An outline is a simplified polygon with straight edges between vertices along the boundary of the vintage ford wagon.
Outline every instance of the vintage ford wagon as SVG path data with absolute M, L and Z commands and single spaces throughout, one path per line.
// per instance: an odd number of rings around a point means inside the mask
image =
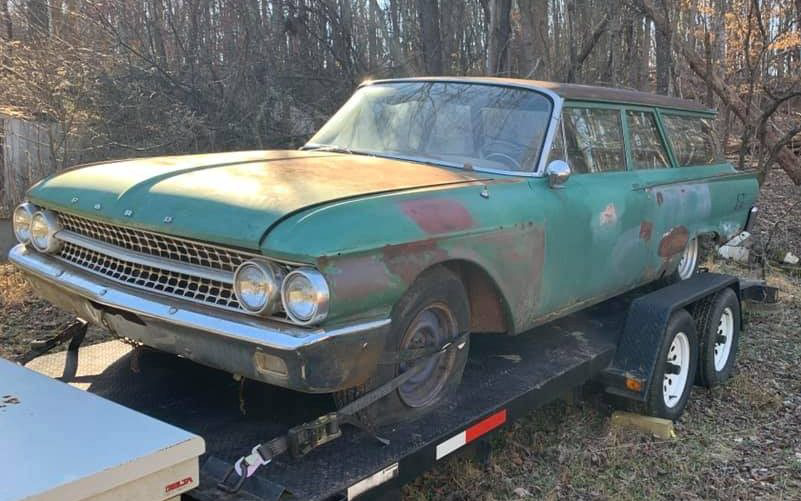
M 305 392 L 333 392 L 341 405 L 409 369 L 415 373 L 371 408 L 371 419 L 380 422 L 412 417 L 438 403 L 460 380 L 469 347 L 469 333 L 515 334 L 653 281 L 687 279 L 696 271 L 700 240 L 725 241 L 745 228 L 759 188 L 753 173 L 737 171 L 717 154 L 711 123 L 715 113 L 689 101 L 624 90 L 521 80 L 481 78 L 425 78 L 366 82 L 300 151 L 255 151 L 128 160 L 79 167 L 38 182 L 14 213 L 14 229 L 20 242 L 9 255 L 43 297 L 120 336 L 245 377 Z M 420 364 L 398 354 L 427 352 L 442 346 L 450 348 Z

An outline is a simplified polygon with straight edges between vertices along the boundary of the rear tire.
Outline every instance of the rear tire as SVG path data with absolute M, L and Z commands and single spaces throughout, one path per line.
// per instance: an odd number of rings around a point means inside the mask
M 681 309 L 673 313 L 668 323 L 658 355 L 649 391 L 646 397 L 645 410 L 648 415 L 669 419 L 675 421 L 681 416 L 688 401 L 696 374 L 699 349 L 695 321 L 686 310 Z
M 731 288 L 726 288 L 698 304 L 696 311 L 700 348 L 698 382 L 707 388 L 711 388 L 723 383 L 731 376 L 736 359 L 740 333 L 740 305 L 737 296 Z
M 443 267 L 435 267 L 420 276 L 393 308 L 391 325 L 384 351 L 386 355 L 405 349 L 441 346 L 468 330 L 470 316 L 469 303 L 463 284 L 456 274 Z M 418 370 L 419 374 L 412 377 L 399 388 L 358 413 L 357 417 L 367 426 L 374 427 L 413 420 L 428 412 L 449 395 L 460 384 L 469 351 L 469 337 L 463 345 L 433 359 Z M 379 364 L 373 376 L 363 385 L 334 393 L 335 404 L 340 408 L 407 370 L 415 362 L 405 362 L 393 364 Z

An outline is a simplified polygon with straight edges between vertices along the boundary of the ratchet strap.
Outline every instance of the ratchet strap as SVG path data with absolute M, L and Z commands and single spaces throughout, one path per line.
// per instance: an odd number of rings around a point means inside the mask
M 376 435 L 372 430 L 358 419 L 356 414 L 396 390 L 413 376 L 419 368 L 433 358 L 454 350 L 464 349 L 469 333 L 464 333 L 440 347 L 433 347 L 404 350 L 381 359 L 379 363 L 385 364 L 415 361 L 414 365 L 399 375 L 334 412 L 321 416 L 313 421 L 296 426 L 290 429 L 287 434 L 255 446 L 248 455 L 241 457 L 231 466 L 218 484 L 218 488 L 229 493 L 235 493 L 240 489 L 246 479 L 250 477 L 262 466 L 269 464 L 276 457 L 288 451 L 293 458 L 299 458 L 316 448 L 342 436 L 340 424 L 349 424 L 366 432 L 384 445 L 388 445 L 389 441 Z

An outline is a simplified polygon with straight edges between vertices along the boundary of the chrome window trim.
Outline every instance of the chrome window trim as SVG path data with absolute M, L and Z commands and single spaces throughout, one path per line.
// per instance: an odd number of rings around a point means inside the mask
M 57 239 L 66 242 L 109 256 L 122 261 L 127 261 L 137 264 L 212 280 L 233 285 L 234 274 L 222 271 L 158 257 L 126 249 L 86 237 L 68 230 L 61 230 L 55 234 Z
M 532 85 L 526 85 L 509 82 L 475 81 L 467 82 L 458 79 L 440 78 L 425 79 L 417 78 L 402 78 L 368 81 L 361 83 L 358 88 L 376 84 L 408 82 L 428 82 L 457 83 L 465 85 L 483 85 L 501 87 L 514 87 L 542 94 L 551 100 L 552 108 L 550 120 L 536 166 L 532 171 L 519 171 L 487 168 L 473 166 L 472 171 L 520 177 L 535 178 L 544 177 L 548 153 L 552 144 L 555 131 L 555 125 L 559 119 L 564 102 L 563 98 L 556 93 L 549 89 Z M 396 158 L 402 160 L 416 161 L 429 164 L 461 169 L 470 172 L 463 165 L 427 158 L 390 156 L 385 154 L 385 158 Z M 308 143 L 304 146 L 314 146 L 314 144 Z

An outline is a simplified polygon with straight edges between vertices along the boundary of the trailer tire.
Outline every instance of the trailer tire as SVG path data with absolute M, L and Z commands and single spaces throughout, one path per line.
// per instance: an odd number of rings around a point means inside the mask
M 740 304 L 737 296 L 731 288 L 725 288 L 698 304 L 695 311 L 699 337 L 700 347 L 699 367 L 697 382 L 708 388 L 714 387 L 726 381 L 731 375 L 736 359 L 740 333 Z
M 438 266 L 427 271 L 417 279 L 393 308 L 391 326 L 384 352 L 390 354 L 410 348 L 418 348 L 444 345 L 448 341 L 468 331 L 470 323 L 470 310 L 468 298 L 464 287 L 458 276 L 448 269 Z M 376 427 L 413 420 L 430 411 L 454 390 L 460 383 L 468 357 L 469 336 L 463 344 L 432 360 L 432 365 L 426 364 L 420 371 L 421 377 L 414 376 L 399 388 L 358 413 L 357 418 L 368 427 Z M 337 392 L 334 395 L 335 404 L 340 408 L 357 399 L 366 393 L 402 373 L 410 363 L 379 364 L 375 373 L 365 384 Z
M 666 328 L 658 354 L 652 379 L 645 403 L 645 411 L 649 415 L 676 421 L 681 416 L 688 401 L 694 382 L 697 368 L 699 348 L 695 322 L 692 316 L 684 309 L 680 309 L 672 314 Z

